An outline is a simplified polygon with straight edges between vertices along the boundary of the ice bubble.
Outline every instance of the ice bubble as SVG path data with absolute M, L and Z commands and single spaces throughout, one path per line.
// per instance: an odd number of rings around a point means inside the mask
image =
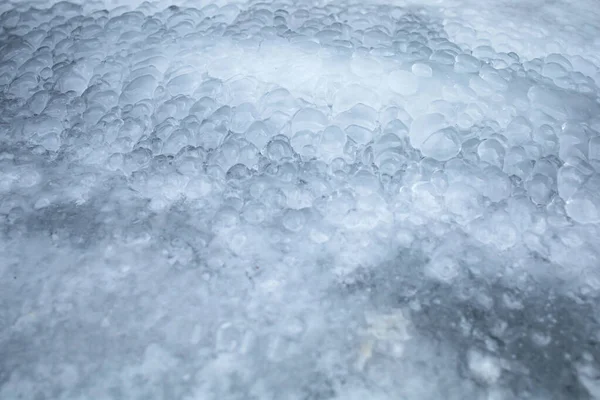
M 239 223 L 239 215 L 238 211 L 233 208 L 229 207 L 223 207 L 216 213 L 213 219 L 212 229 L 214 233 L 221 234 L 225 234 L 232 231 Z
M 433 172 L 431 176 L 431 180 L 430 180 L 432 184 L 436 189 L 438 193 L 443 195 L 446 190 L 447 190 L 448 186 L 448 181 L 447 177 L 443 171 L 442 170 L 438 170 L 434 172 Z
M 559 157 L 564 160 L 570 159 L 570 157 L 585 158 L 588 151 L 588 145 L 589 135 L 588 130 L 583 124 L 567 123 L 563 124 L 561 133 L 559 137 Z
M 227 171 L 226 175 L 226 179 L 230 181 L 241 181 L 246 179 L 251 176 L 251 171 L 243 164 L 235 164 Z
M 469 88 L 473 90 L 476 94 L 482 97 L 489 97 L 495 94 L 496 92 L 490 84 L 484 80 L 479 76 L 472 76 L 469 81 Z
M 16 97 L 23 98 L 28 98 L 30 94 L 35 92 L 39 87 L 36 75 L 30 72 L 27 72 L 22 74 L 16 78 L 11 82 L 9 86 L 8 93 Z M 65 88 L 65 92 L 71 88 Z M 81 87 L 78 86 L 74 89 L 78 89 Z
M 483 186 L 482 194 L 494 202 L 498 202 L 507 198 L 511 195 L 512 183 L 507 175 L 500 169 L 496 167 L 489 167 L 484 170 L 485 176 L 485 183 Z
M 284 137 L 273 140 L 271 140 L 267 146 L 267 154 L 270 159 L 274 161 L 281 161 L 281 160 L 293 158 L 294 152 L 288 141 L 286 137 Z
M 565 120 L 568 116 L 568 111 L 562 101 L 559 92 L 542 87 L 544 86 L 535 85 L 530 88 L 527 95 L 533 107 L 538 108 L 552 117 L 558 120 Z
M 190 136 L 189 132 L 183 129 L 178 129 L 173 132 L 165 142 L 163 146 L 163 154 L 177 154 L 180 150 L 186 146 L 191 143 Z
M 173 118 L 179 120 L 181 120 L 187 116 L 192 105 L 193 100 L 188 97 L 184 96 L 177 96 L 170 99 L 163 103 L 158 109 L 155 114 L 157 121 L 163 121 L 169 118 Z
M 600 160 L 600 136 L 596 136 L 591 138 L 590 138 L 588 146 L 588 159 L 591 160 Z
M 576 221 L 583 224 L 596 223 L 600 223 L 600 175 L 596 174 L 591 177 L 577 190 L 570 196 L 566 202 L 566 208 L 568 215 Z
M 418 89 L 418 77 L 413 73 L 401 70 L 395 70 L 389 74 L 388 79 L 389 87 L 394 91 L 404 96 L 410 96 L 416 93 Z
M 452 128 L 446 128 L 435 132 L 428 137 L 421 145 L 420 149 L 425 156 L 441 161 L 446 161 L 456 156 L 460 152 L 461 146 L 460 140 L 456 129 Z
M 268 118 L 276 112 L 282 112 L 288 115 L 294 115 L 298 108 L 299 103 L 297 99 L 293 97 L 289 91 L 283 88 L 278 88 L 264 94 L 259 101 L 259 105 L 258 106 L 261 113 L 264 118 Z
M 198 84 L 198 77 L 191 73 L 186 73 L 179 75 L 172 78 L 167 82 L 166 88 L 172 96 L 179 95 L 189 95 L 193 94 Z
M 374 161 L 377 166 L 382 174 L 386 174 L 392 176 L 398 171 L 403 169 L 407 162 L 407 158 L 401 149 L 395 148 L 390 148 L 382 151 L 377 154 Z
M 305 214 L 302 210 L 290 209 L 285 211 L 282 221 L 284 227 L 288 230 L 292 232 L 298 232 L 303 229 L 306 223 L 306 218 Z
M 510 123 L 506 129 L 506 131 L 504 134 L 509 140 L 512 144 L 516 145 L 525 143 L 531 140 L 532 136 L 532 128 L 530 123 L 523 117 L 515 117 Z
M 412 65 L 411 69 L 412 71 L 415 76 L 427 78 L 431 77 L 433 73 L 432 68 L 427 64 L 418 62 Z
M 239 151 L 238 156 L 238 162 L 245 165 L 249 168 L 256 168 L 260 160 L 259 155 L 259 150 L 253 144 L 249 144 L 242 147 Z
M 287 205 L 287 199 L 285 193 L 281 189 L 274 187 L 265 189 L 260 196 L 260 199 L 271 212 L 281 209 Z
M 50 96 L 48 90 L 40 90 L 35 93 L 29 98 L 28 102 L 29 108 L 33 114 L 40 114 L 45 108 Z
M 273 135 L 273 133 L 265 123 L 261 121 L 257 121 L 252 123 L 244 135 L 247 140 L 254 145 L 259 149 L 262 149 L 269 141 Z
M 476 58 L 471 55 L 467 54 L 460 54 L 456 56 L 456 61 L 454 66 L 454 70 L 459 73 L 475 73 L 479 72 L 480 67 L 482 63 Z
M 370 172 L 366 170 L 360 170 L 354 175 L 353 179 L 355 191 L 359 194 L 365 196 L 369 195 L 376 192 L 379 188 L 379 180 Z
M 484 243 L 493 245 L 502 250 L 508 249 L 516 245 L 520 237 L 517 228 L 512 222 L 512 218 L 505 210 L 500 210 L 493 213 L 489 219 L 487 220 L 480 219 L 474 222 L 470 228 L 476 236 L 478 240 Z
M 546 204 L 550 201 L 552 193 L 552 182 L 548 176 L 540 174 L 535 174 L 525 185 L 527 190 L 533 201 L 537 204 Z
M 248 103 L 244 103 L 234 108 L 234 114 L 232 118 L 231 130 L 234 132 L 241 133 L 246 131 L 250 126 L 257 118 L 257 113 L 256 109 L 253 104 Z
M 571 165 L 565 164 L 558 170 L 557 179 L 557 184 L 558 194 L 565 200 L 569 199 L 583 184 L 590 175 L 586 172 Z
M 347 136 L 357 143 L 363 145 L 370 142 L 373 138 L 373 131 L 370 130 L 361 126 L 355 125 L 349 125 L 345 130 Z
M 305 157 L 311 157 L 315 155 L 317 151 L 317 147 L 319 142 L 319 137 L 314 132 L 310 131 L 299 131 L 292 137 L 291 142 L 294 151 Z
M 247 222 L 251 224 L 259 224 L 261 223 L 266 219 L 267 211 L 265 207 L 262 203 L 255 201 L 251 201 L 244 206 L 241 216 Z
M 555 79 L 563 77 L 567 74 L 567 70 L 561 65 L 557 63 L 551 62 L 544 64 L 542 71 L 542 74 L 552 79 Z
M 351 125 L 357 125 L 372 130 L 376 128 L 377 115 L 377 111 L 371 107 L 362 104 L 358 104 L 349 110 L 339 114 L 335 119 L 335 123 L 343 129 Z
M 347 136 L 339 127 L 335 126 L 331 126 L 326 128 L 323 132 L 321 142 L 319 148 L 322 152 L 329 156 L 327 159 L 330 160 L 340 156 L 342 153 L 347 140 Z
M 456 53 L 450 50 L 440 49 L 442 50 L 436 50 L 430 55 L 430 60 L 435 63 L 445 65 L 453 65 L 455 62 Z
M 496 139 L 491 138 L 485 140 L 480 143 L 477 149 L 477 152 L 480 160 L 488 163 L 495 166 L 502 168 L 504 160 L 504 156 L 506 151 L 504 145 Z
M 524 148 L 519 146 L 515 146 L 510 148 L 506 154 L 504 161 L 504 166 L 503 170 L 509 175 L 515 175 L 522 179 L 526 177 L 532 169 L 531 161 L 528 157 L 526 153 Z
M 295 133 L 299 131 L 307 130 L 317 132 L 323 129 L 327 124 L 327 117 L 320 111 L 316 109 L 308 108 L 304 108 L 295 114 L 292 120 L 292 133 L 296 134 Z
M 466 224 L 481 216 L 483 212 L 483 207 L 480 193 L 472 187 L 463 183 L 452 183 L 444 193 L 444 199 L 447 209 L 456 216 L 457 220 L 460 224 Z
M 145 74 L 134 79 L 124 87 L 120 97 L 120 102 L 123 104 L 133 104 L 148 98 L 153 98 L 157 85 L 156 78 L 149 74 Z
M 447 127 L 448 123 L 443 115 L 439 113 L 435 113 L 431 114 L 425 114 L 415 119 L 410 126 L 410 142 L 413 147 L 420 149 L 423 144 L 433 133 L 441 130 Z

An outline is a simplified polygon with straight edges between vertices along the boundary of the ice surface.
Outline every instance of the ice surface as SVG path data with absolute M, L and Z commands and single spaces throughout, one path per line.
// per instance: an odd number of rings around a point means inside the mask
M 600 17 L 595 1 L 496 1 L 485 5 L 471 0 L 333 1 L 135 0 L 7 0 L 0 5 L 0 399 L 345 399 L 599 399 L 600 195 Z

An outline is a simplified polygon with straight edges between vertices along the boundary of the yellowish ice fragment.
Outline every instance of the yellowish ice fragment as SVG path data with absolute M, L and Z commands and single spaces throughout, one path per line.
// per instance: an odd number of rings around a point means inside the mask
M 364 369 L 368 361 L 372 358 L 376 348 L 380 345 L 387 350 L 385 354 L 397 358 L 402 357 L 404 350 L 404 343 L 411 338 L 409 331 L 411 323 L 409 319 L 405 316 L 403 311 L 398 309 L 390 313 L 383 314 L 370 312 L 365 315 L 366 324 L 367 326 L 363 333 L 363 339 L 360 345 L 359 352 L 356 363 L 356 368 L 360 370 Z
M 373 346 L 374 342 L 370 338 L 361 343 L 359 352 L 357 360 L 355 365 L 356 365 L 357 370 L 362 371 L 368 361 L 372 357 L 373 351 Z

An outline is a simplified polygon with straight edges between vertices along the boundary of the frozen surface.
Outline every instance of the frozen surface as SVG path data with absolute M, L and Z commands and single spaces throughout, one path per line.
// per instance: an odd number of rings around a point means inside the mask
M 135 0 L 64 2 L 8 0 L 0 4 L 0 256 L 0 399 L 52 400 L 87 399 L 277 400 L 600 399 L 600 17 L 596 1 L 491 1 L 435 0 L 409 1 L 143 2 Z

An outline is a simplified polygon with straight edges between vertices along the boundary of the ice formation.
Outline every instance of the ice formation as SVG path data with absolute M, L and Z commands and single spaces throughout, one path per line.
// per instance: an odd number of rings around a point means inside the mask
M 75 1 L 8 0 L 0 8 L 0 399 L 96 399 L 269 400 L 600 399 L 600 14 L 595 1 L 494 0 L 484 5 L 471 0 L 257 1 Z

